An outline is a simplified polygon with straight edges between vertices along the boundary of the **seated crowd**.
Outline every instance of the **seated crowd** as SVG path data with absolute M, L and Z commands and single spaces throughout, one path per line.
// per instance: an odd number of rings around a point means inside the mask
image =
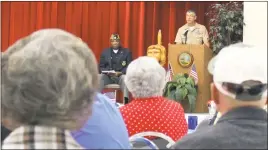
M 223 49 L 209 64 L 209 70 L 213 76 L 213 81 L 211 89 L 215 104 L 219 115 L 213 119 L 203 121 L 193 133 L 187 134 L 188 129 L 183 108 L 179 103 L 162 97 L 162 92 L 165 85 L 165 79 L 166 71 L 157 60 L 151 57 L 143 56 L 132 61 L 131 53 L 126 49 L 122 50 L 117 41 L 112 41 L 112 53 L 106 53 L 102 55 L 102 62 L 99 67 L 92 51 L 80 38 L 60 29 L 43 29 L 19 40 L 2 53 L 1 70 L 2 74 L 1 87 L 1 113 L 2 117 L 1 126 L 2 149 L 132 149 L 129 137 L 142 132 L 153 131 L 165 134 L 176 142 L 170 149 L 223 149 L 227 148 L 242 149 L 267 149 L 267 112 L 263 109 L 267 101 L 267 50 L 242 44 L 232 45 Z M 100 93 L 104 86 L 110 83 L 119 83 L 123 91 L 125 100 L 130 102 L 118 109 L 111 100 Z M 104 70 L 115 65 L 117 69 L 113 75 L 102 75 L 99 81 L 99 68 L 101 66 Z M 108 61 L 106 57 L 112 55 L 127 60 L 119 63 L 117 59 Z M 134 98 L 129 100 L 128 90 Z M 111 40 L 120 38 L 112 35 Z M 124 70 L 124 77 L 119 70 Z M 252 55 L 259 60 L 252 59 Z M 152 140 L 156 137 L 147 137 Z

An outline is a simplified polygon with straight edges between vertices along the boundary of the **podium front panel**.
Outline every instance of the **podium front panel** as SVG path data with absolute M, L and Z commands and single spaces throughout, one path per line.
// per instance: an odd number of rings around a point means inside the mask
M 203 113 L 208 111 L 207 108 L 207 101 L 210 100 L 210 84 L 212 81 L 212 77 L 208 72 L 207 68 L 209 60 L 212 58 L 212 52 L 210 49 L 203 45 L 195 45 L 169 44 L 168 49 L 168 61 L 171 65 L 174 74 L 182 73 L 186 73 L 190 74 L 190 71 L 192 67 L 192 65 L 187 68 L 183 67 L 179 64 L 178 59 L 179 55 L 185 52 L 190 53 L 193 57 L 193 63 L 195 64 L 198 77 L 198 95 L 196 103 L 196 108 L 195 112 L 199 113 Z

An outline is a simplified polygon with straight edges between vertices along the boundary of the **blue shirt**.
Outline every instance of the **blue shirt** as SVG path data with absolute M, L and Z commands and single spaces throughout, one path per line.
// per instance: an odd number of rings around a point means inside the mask
M 93 104 L 93 110 L 92 115 L 82 129 L 79 130 L 72 133 L 73 136 L 80 145 L 87 149 L 131 149 L 130 145 L 127 129 L 121 114 L 119 110 L 107 97 L 103 95 L 98 93 L 95 100 Z

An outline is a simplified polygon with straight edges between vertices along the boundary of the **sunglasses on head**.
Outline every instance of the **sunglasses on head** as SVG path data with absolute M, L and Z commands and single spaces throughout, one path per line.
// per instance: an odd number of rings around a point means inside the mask
M 258 81 L 248 80 L 250 81 L 244 81 L 244 82 L 240 84 L 236 84 L 227 82 L 223 82 L 222 85 L 225 89 L 233 94 L 237 95 L 246 94 L 252 96 L 257 96 L 263 93 L 267 88 L 267 84 L 264 84 Z

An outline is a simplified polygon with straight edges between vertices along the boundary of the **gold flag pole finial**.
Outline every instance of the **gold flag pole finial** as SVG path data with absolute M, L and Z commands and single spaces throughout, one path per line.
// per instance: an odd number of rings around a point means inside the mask
M 162 37 L 161 30 L 158 31 L 157 42 L 158 40 L 157 44 L 159 45 L 163 44 L 161 42 Z

